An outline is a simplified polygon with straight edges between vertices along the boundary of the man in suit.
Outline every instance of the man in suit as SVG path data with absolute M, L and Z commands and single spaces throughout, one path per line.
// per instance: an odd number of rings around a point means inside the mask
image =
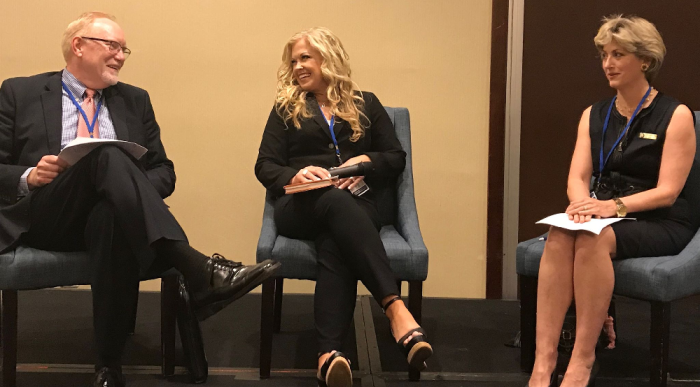
M 175 177 L 173 164 L 166 156 L 148 93 L 141 89 L 119 82 L 119 71 L 130 53 L 122 30 L 111 15 L 90 11 L 68 25 L 63 37 L 62 47 L 67 67 L 61 71 L 5 80 L 0 87 L 0 252 L 8 251 L 19 244 L 52 251 L 87 250 L 95 263 L 92 283 L 94 324 L 98 353 L 94 386 L 109 387 L 126 385 L 121 370 L 121 357 L 129 327 L 140 277 L 159 268 L 174 267 L 184 275 L 198 315 L 204 319 L 249 291 L 270 276 L 279 264 L 266 262 L 253 266 L 244 266 L 218 256 L 210 258 L 190 247 L 185 234 L 162 199 L 174 191 Z M 77 136 L 132 141 L 148 149 L 140 161 L 113 145 L 103 145 L 70 166 L 56 155 Z

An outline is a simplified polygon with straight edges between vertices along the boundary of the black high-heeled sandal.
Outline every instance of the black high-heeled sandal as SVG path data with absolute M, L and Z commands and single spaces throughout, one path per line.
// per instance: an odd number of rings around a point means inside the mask
M 407 358 L 409 365 L 421 371 L 428 367 L 425 362 L 433 353 L 432 346 L 428 343 L 426 332 L 421 328 L 415 328 L 406 333 L 404 336 L 397 341 L 397 345 Z M 421 333 L 421 335 L 413 336 L 409 342 L 404 345 L 404 342 L 415 332 Z
M 326 387 L 352 387 L 352 372 L 350 366 L 351 363 L 348 357 L 343 353 L 339 351 L 336 351 L 327 359 L 317 373 L 317 378 L 319 386 Z
M 418 327 L 409 331 L 396 342 L 399 348 L 405 355 L 410 366 L 420 371 L 421 371 L 427 368 L 425 362 L 433 353 L 432 347 L 427 340 L 427 334 L 422 328 Z M 382 309 L 385 314 L 390 305 L 401 299 L 399 296 L 395 296 L 384 305 Z M 413 336 L 408 343 L 404 345 L 404 342 L 415 333 L 416 331 L 422 335 Z

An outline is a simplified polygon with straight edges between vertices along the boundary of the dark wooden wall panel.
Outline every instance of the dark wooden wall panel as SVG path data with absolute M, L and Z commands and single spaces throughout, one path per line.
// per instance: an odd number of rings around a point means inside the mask
M 643 17 L 655 24 L 663 36 L 668 52 L 660 74 L 653 84 L 656 88 L 690 105 L 693 110 L 700 110 L 700 0 L 655 1 L 649 0 L 608 0 L 559 2 L 548 0 L 525 0 L 521 145 L 519 235 L 520 242 L 546 232 L 546 227 L 533 223 L 546 216 L 564 210 L 568 204 L 566 193 L 566 181 L 578 123 L 583 109 L 599 100 L 613 95 L 614 91 L 609 87 L 602 71 L 593 40 L 603 16 L 615 13 L 632 14 Z

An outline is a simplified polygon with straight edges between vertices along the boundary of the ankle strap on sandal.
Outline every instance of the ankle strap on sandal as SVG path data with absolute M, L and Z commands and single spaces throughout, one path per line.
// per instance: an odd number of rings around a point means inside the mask
M 401 297 L 397 295 L 398 296 L 395 296 L 386 303 L 382 308 L 383 313 L 386 314 L 386 312 L 390 306 L 390 305 L 399 300 L 401 300 Z

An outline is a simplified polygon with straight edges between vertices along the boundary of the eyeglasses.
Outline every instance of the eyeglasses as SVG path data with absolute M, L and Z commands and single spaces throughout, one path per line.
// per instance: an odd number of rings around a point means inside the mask
M 128 58 L 132 51 L 126 47 L 121 46 L 121 44 L 115 41 L 98 38 L 81 36 L 82 39 L 86 39 L 105 43 L 111 53 L 115 53 L 119 51 L 123 52 L 125 59 Z

